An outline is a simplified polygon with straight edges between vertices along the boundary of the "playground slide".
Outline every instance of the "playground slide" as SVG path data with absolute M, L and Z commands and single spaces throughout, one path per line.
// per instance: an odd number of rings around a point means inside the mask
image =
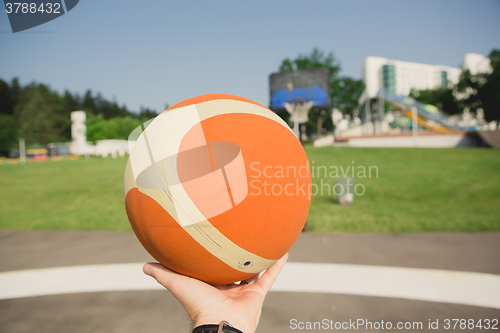
M 417 120 L 419 124 L 431 130 L 442 132 L 450 132 L 460 130 L 457 126 L 449 120 L 449 116 L 434 106 L 418 102 L 413 98 L 401 96 L 385 92 L 383 93 L 379 92 L 378 97 L 395 108 L 400 110 L 406 114 L 411 118 L 411 113 L 412 107 L 415 107 L 417 111 Z

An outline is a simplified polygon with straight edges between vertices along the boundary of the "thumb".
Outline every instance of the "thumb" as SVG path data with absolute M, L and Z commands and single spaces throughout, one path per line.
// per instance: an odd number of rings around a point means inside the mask
M 256 284 L 260 286 L 264 291 L 267 295 L 267 293 L 270 289 L 273 283 L 274 283 L 283 267 L 288 259 L 288 254 L 287 252 L 284 256 L 267 269 L 265 273 L 257 280 Z
M 162 285 L 166 288 L 170 290 L 172 286 L 179 274 L 176 273 L 166 268 L 158 263 L 146 263 L 143 267 L 143 272 L 148 275 L 156 279 L 158 283 Z

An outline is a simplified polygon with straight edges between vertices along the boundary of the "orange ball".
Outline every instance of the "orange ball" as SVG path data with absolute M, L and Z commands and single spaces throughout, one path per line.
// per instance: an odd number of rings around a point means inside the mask
M 302 146 L 286 123 L 273 112 L 253 101 L 232 95 L 210 94 L 188 99 L 171 107 L 159 115 L 142 130 L 134 131 L 136 140 L 131 151 L 125 172 L 124 185 L 125 206 L 130 223 L 138 239 L 149 253 L 164 266 L 174 271 L 214 284 L 229 284 L 249 278 L 268 268 L 288 251 L 298 237 L 306 221 L 309 208 L 311 179 L 307 157 Z

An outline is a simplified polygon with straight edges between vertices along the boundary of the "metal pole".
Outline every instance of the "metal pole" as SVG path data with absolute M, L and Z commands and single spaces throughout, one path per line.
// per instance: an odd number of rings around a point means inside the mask
M 378 103 L 377 107 L 378 117 L 374 117 L 374 123 L 376 128 L 376 135 L 380 135 L 380 122 L 381 104 L 381 93 L 380 91 L 378 98 Z M 378 121 L 378 125 L 377 123 Z
M 415 148 L 418 147 L 418 125 L 417 110 L 415 106 L 412 106 L 411 108 L 412 122 L 412 131 L 414 142 L 414 146 Z
M 379 105 L 379 130 L 380 134 L 383 134 L 383 129 L 382 125 L 384 116 L 384 94 L 382 90 L 381 93 Z
M 303 124 L 299 124 L 299 140 L 301 144 L 303 144 L 302 137 L 303 131 L 304 127 L 303 129 Z
M 322 132 L 322 120 L 323 122 L 322 113 L 323 110 L 319 111 L 318 110 L 317 127 L 317 133 L 318 139 L 321 136 Z
M 23 138 L 22 138 L 20 139 L 19 140 L 19 151 L 20 161 L 21 163 L 25 163 L 26 161 L 25 141 Z
M 365 99 L 364 122 L 364 127 L 365 125 L 364 133 L 362 134 L 367 134 L 368 125 L 367 120 L 368 106 L 367 102 L 368 104 L 368 99 Z
M 300 125 L 297 119 L 295 122 L 294 120 L 294 132 L 297 137 L 300 141 L 300 132 L 299 127 Z
M 368 96 L 365 103 L 365 118 L 366 130 L 366 134 L 372 134 L 369 128 L 369 124 L 371 121 L 371 117 L 370 103 L 370 99 Z

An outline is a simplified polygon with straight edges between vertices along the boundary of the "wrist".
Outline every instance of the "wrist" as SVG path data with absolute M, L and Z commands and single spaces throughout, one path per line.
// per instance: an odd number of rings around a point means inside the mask
M 193 322 L 193 328 L 194 328 L 193 332 L 197 333 L 199 332 L 195 332 L 196 328 L 207 325 L 213 325 L 218 326 L 222 322 L 229 323 L 229 326 L 237 330 L 235 333 L 239 333 L 237 331 L 244 333 L 254 333 L 256 328 L 256 324 L 246 323 L 231 316 L 226 316 L 220 315 L 222 316 L 213 315 L 215 316 L 209 316 L 197 317 Z M 224 332 L 226 332 L 226 328 L 228 328 L 228 325 L 224 325 Z
M 226 321 L 221 321 L 218 325 L 212 324 L 208 324 L 197 326 L 193 329 L 192 333 L 243 333 L 242 331 L 236 328 L 231 325 Z

